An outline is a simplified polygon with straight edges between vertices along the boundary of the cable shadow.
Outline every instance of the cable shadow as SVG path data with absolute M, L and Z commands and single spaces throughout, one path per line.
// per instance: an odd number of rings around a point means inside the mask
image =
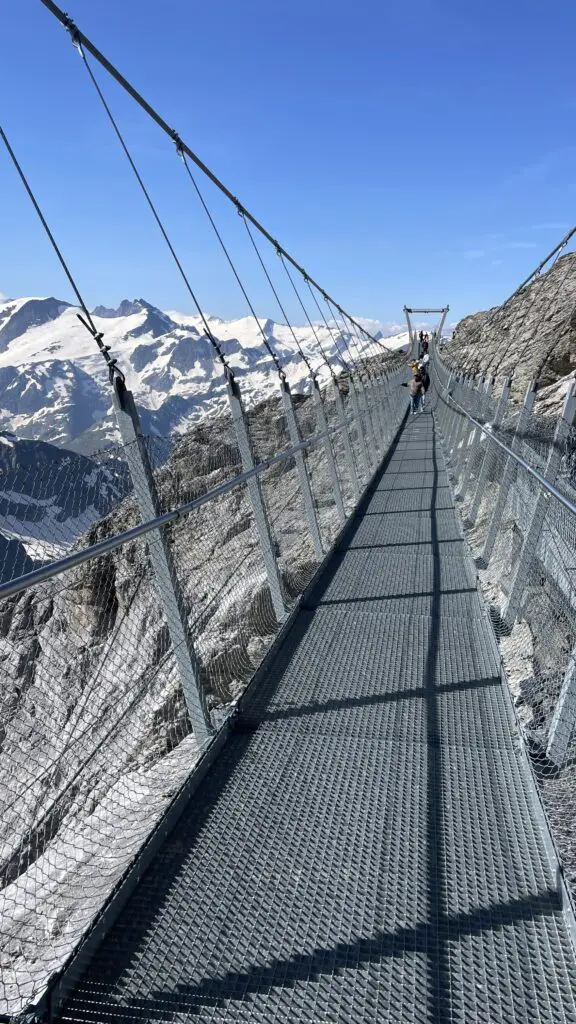
M 416 508 L 396 510 L 387 510 L 367 511 L 362 515 L 400 515 L 404 516 L 427 515 L 431 512 L 431 506 L 426 506 L 421 508 Z M 435 512 L 446 511 L 452 511 L 456 517 L 456 512 L 453 504 L 451 503 L 447 505 L 436 506 Z
M 181 1012 L 183 1002 L 189 1002 L 186 1013 L 193 1015 L 202 1013 L 204 1007 L 224 1006 L 230 1001 L 243 1001 L 254 994 L 267 993 L 276 987 L 289 988 L 300 982 L 315 981 L 322 977 L 340 975 L 343 970 L 395 958 L 404 959 L 407 953 L 426 953 L 430 960 L 430 976 L 435 967 L 441 967 L 441 977 L 432 977 L 432 999 L 426 1014 L 427 1024 L 445 1024 L 452 1019 L 450 1012 L 449 992 L 440 992 L 440 981 L 445 980 L 444 963 L 440 965 L 430 948 L 431 932 L 429 922 L 423 922 L 415 926 L 402 928 L 392 932 L 380 931 L 369 938 L 322 947 L 284 959 L 276 959 L 267 965 L 253 965 L 245 971 L 233 971 L 216 978 L 206 978 L 198 985 L 177 983 L 173 990 L 157 990 L 148 998 L 130 1000 L 130 1006 L 151 1012 L 175 1002 Z M 442 924 L 453 943 L 459 938 L 477 935 L 494 927 L 500 928 L 521 921 L 532 921 L 539 916 L 549 915 L 560 910 L 561 902 L 557 890 L 546 890 L 539 894 L 445 918 Z M 387 1018 L 388 1024 L 393 1024 L 401 1018 Z M 355 1010 L 350 1007 L 351 1019 Z
M 268 955 L 263 943 L 245 956 L 261 960 L 228 970 L 230 961 L 215 973 L 202 963 L 203 977 L 195 982 L 181 979 L 194 968 L 183 958 L 175 969 L 168 957 L 162 985 L 148 986 L 147 994 L 128 995 L 122 974 L 130 971 L 141 952 L 140 979 L 145 968 L 145 951 L 157 916 L 173 899 L 172 891 L 185 875 L 195 843 L 218 810 L 218 804 L 234 775 L 246 760 L 254 757 L 250 732 L 234 734 L 216 766 L 205 779 L 193 804 L 184 812 L 181 827 L 168 840 L 163 858 L 149 869 L 149 891 L 145 878 L 125 909 L 123 923 L 119 921 L 89 974 L 89 982 L 111 986 L 107 1015 L 119 1020 L 180 1020 L 215 1012 L 215 1008 L 224 1007 L 220 1020 L 267 1019 L 265 1006 L 257 1006 L 251 997 L 278 989 L 290 989 L 299 983 L 339 977 L 347 970 L 356 971 L 364 965 L 386 963 L 388 971 L 397 971 L 401 989 L 403 965 L 407 954 L 418 954 L 426 962 L 426 1006 L 418 1006 L 419 1018 L 430 1024 L 444 1024 L 453 1018 L 449 946 L 464 938 L 561 911 L 561 897 L 556 889 L 452 915 L 448 913 L 446 861 L 442 767 L 442 739 L 438 695 L 501 685 L 500 677 L 437 683 L 442 603 L 448 595 L 476 594 L 476 587 L 441 590 L 442 543 L 438 536 L 437 507 L 431 503 L 432 588 L 424 594 L 400 594 L 397 598 L 429 597 L 431 622 L 421 684 L 397 693 L 373 694 L 274 710 L 269 705 L 293 653 L 316 619 L 313 614 L 299 616 L 247 711 L 266 722 L 416 698 L 425 702 L 426 734 L 426 882 L 417 922 L 351 940 L 317 943 L 288 955 Z M 221 941 L 230 960 L 236 952 L 234 936 L 227 935 L 225 923 L 216 921 L 216 930 L 206 936 L 207 947 Z M 265 917 L 275 914 L 273 886 L 258 896 Z M 205 895 L 207 904 L 218 899 L 218 874 L 212 871 Z M 386 596 L 321 602 L 324 606 L 390 600 Z M 369 1019 L 367 1008 L 350 1005 L 350 1019 Z M 436 435 L 432 424 L 433 449 L 431 460 L 437 475 Z M 332 576 L 328 572 L 316 592 L 321 598 Z M 234 842 L 229 844 L 228 868 L 234 872 Z M 392 1022 L 398 1018 L 379 1016 L 377 1007 L 371 1019 Z M 303 945 L 302 937 L 297 935 L 288 941 Z M 196 906 L 189 909 L 195 929 Z M 242 879 L 234 893 L 241 899 Z M 216 920 L 207 910 L 208 923 Z
M 307 603 L 303 608 L 311 612 L 320 607 L 324 608 L 332 606 L 361 604 L 413 599 L 418 598 L 430 598 L 432 602 L 432 609 L 426 614 L 433 614 L 435 593 L 432 589 L 423 591 L 411 591 L 403 593 L 370 595 L 371 596 L 353 596 L 346 598 L 338 598 L 322 600 L 315 604 Z M 477 587 L 443 589 L 441 592 L 444 597 L 449 596 L 471 594 L 478 595 Z
M 428 699 L 428 690 L 424 686 L 396 690 L 391 692 L 366 694 L 360 697 L 345 697 L 324 701 L 319 701 L 285 707 L 258 715 L 254 722 L 263 723 L 303 717 L 334 711 L 351 710 L 394 703 L 405 700 Z M 475 679 L 437 685 L 434 691 L 438 694 L 444 694 L 478 690 L 487 687 L 498 687 L 502 686 L 500 676 L 492 676 L 479 679 Z
M 451 982 L 445 908 L 447 904 L 446 881 L 444 870 L 444 834 L 442 823 L 444 810 L 442 776 L 442 741 L 436 683 L 436 673 L 439 651 L 440 619 L 442 604 L 440 549 L 435 504 L 437 494 L 438 462 L 435 421 L 431 417 L 433 447 L 432 460 L 434 476 L 431 509 L 431 530 L 433 574 L 431 621 L 423 683 L 427 710 L 427 838 L 428 908 L 429 942 L 427 947 L 430 1020 L 438 1024 L 449 1019 L 451 1012 Z
M 349 550 L 380 550 L 384 549 L 389 550 L 406 548 L 411 549 L 417 547 L 430 548 L 432 541 L 430 540 L 413 541 L 399 542 L 387 544 L 349 544 Z M 465 542 L 463 538 L 459 537 L 455 537 L 442 540 L 438 543 L 442 545 L 461 545 L 462 552 L 465 550 L 464 546 Z

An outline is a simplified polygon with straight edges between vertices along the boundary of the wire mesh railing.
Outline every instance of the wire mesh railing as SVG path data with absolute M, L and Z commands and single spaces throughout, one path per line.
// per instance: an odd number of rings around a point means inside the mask
M 437 382 L 436 415 L 442 434 L 451 482 L 457 496 L 469 545 L 476 561 L 480 583 L 487 600 L 516 711 L 572 895 L 576 896 L 576 507 L 573 475 L 574 421 L 576 405 L 573 389 L 567 393 L 560 417 L 549 418 L 533 412 L 534 390 L 529 385 L 523 407 L 508 407 L 500 424 L 495 422 L 499 396 L 483 399 L 481 389 L 463 375 L 449 370 L 436 353 L 434 364 Z
M 177 439 L 136 437 L 103 458 L 93 485 L 110 480 L 110 497 L 65 555 L 18 579 L 9 572 L 0 585 L 0 826 L 0 1014 L 17 1014 L 36 1001 L 79 945 L 116 885 L 186 780 L 210 739 L 197 732 L 195 722 L 203 723 L 192 693 L 195 686 L 205 704 L 209 734 L 222 726 L 281 628 L 283 620 L 311 580 L 342 526 L 340 507 L 349 518 L 363 489 L 398 428 L 408 400 L 397 369 L 388 377 L 376 374 L 374 388 L 366 389 L 352 377 L 345 395 L 333 380 L 317 393 L 268 399 L 242 413 L 251 448 L 252 469 L 246 470 L 237 423 L 230 414 L 198 424 Z M 90 478 L 62 473 L 58 479 L 59 498 L 67 508 L 75 500 L 75 487 L 91 487 Z M 284 612 L 279 616 L 265 542 L 269 536 Z M 322 549 L 315 546 L 303 485 L 308 484 Z M 41 473 L 29 493 L 41 502 L 49 484 Z M 295 448 L 289 427 L 290 408 L 294 408 L 299 444 Z M 145 508 L 154 506 L 160 519 L 145 520 Z M 384 423 L 385 437 L 375 433 L 374 423 Z M 354 384 L 364 403 L 351 401 Z M 267 533 L 258 518 L 263 508 Z M 148 488 L 149 507 L 143 499 L 142 490 Z M 126 467 L 136 474 L 134 488 Z

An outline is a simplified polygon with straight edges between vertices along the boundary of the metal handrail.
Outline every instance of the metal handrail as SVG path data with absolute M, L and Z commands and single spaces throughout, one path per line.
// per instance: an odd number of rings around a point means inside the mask
M 33 586 L 37 585 L 85 562 L 108 553 L 131 541 L 178 520 L 200 506 L 240 485 L 252 477 L 260 475 L 272 466 L 292 457 L 298 452 L 343 429 L 342 423 L 312 436 L 282 453 L 271 457 L 200 496 L 164 514 L 89 547 L 61 558 L 6 583 L 0 585 L 0 600 L 13 596 Z
M 572 514 L 576 516 L 576 505 L 551 482 L 512 449 L 498 438 L 487 426 L 474 418 L 455 400 L 445 385 L 441 385 L 452 405 L 483 433 L 487 433 L 493 442 L 543 486 L 549 493 L 563 504 Z

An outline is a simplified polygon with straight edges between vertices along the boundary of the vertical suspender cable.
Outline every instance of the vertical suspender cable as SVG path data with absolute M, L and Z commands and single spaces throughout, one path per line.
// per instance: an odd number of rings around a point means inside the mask
M 97 330 L 91 315 L 72 274 L 54 237 L 17 158 L 3 130 L 0 126 L 0 136 L 22 182 L 45 232 L 78 301 L 84 316 L 77 314 L 80 321 L 92 336 L 104 358 L 108 368 L 110 379 L 117 375 L 124 382 L 124 375 L 117 365 L 116 359 L 110 357 L 110 347 L 103 342 L 103 334 Z
M 294 329 L 269 273 L 245 216 L 245 212 L 242 207 L 238 206 L 238 212 L 243 222 L 261 267 L 269 284 L 282 315 L 289 329 L 298 351 L 306 366 L 313 379 L 316 375 L 310 363 L 301 346 Z
M 271 357 L 281 378 L 285 376 L 284 370 L 277 354 L 272 347 L 261 325 L 249 296 L 234 263 L 219 231 L 187 160 L 181 141 L 176 136 L 175 141 L 177 152 L 182 160 L 186 171 L 193 185 L 198 197 L 230 267 L 245 299 L 252 315 L 262 336 L 264 346 Z
M 187 275 L 170 239 L 152 199 L 129 151 L 126 143 L 93 73 L 80 41 L 71 31 L 72 40 L 82 59 L 87 72 L 132 170 L 169 250 L 186 288 L 202 321 L 206 335 L 211 343 L 218 357 L 227 376 L 234 376 L 232 371 L 217 340 L 212 333 L 205 316 Z
M 160 129 L 174 141 L 178 141 L 183 151 L 195 164 L 236 207 L 251 224 L 291 263 L 294 268 L 307 277 L 318 290 L 324 293 L 318 284 L 247 209 L 240 204 L 238 199 L 198 156 L 177 134 L 158 113 L 104 55 L 98 49 L 84 33 L 79 30 L 72 19 L 52 0 L 40 0 L 50 13 L 68 30 L 76 45 L 80 45 L 92 55 L 100 64 L 146 113 L 157 125 Z M 364 328 L 350 317 L 351 321 L 373 342 L 377 342 Z

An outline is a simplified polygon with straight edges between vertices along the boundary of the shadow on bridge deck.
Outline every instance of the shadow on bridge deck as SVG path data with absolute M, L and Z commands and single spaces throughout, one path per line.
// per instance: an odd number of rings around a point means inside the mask
M 489 624 L 476 587 L 475 570 L 462 537 L 431 415 L 426 413 L 406 425 L 362 512 L 284 641 L 231 738 L 97 954 L 61 1015 L 67 1021 L 202 1021 L 323 1022 L 576 1021 L 576 962 L 558 891 Z

